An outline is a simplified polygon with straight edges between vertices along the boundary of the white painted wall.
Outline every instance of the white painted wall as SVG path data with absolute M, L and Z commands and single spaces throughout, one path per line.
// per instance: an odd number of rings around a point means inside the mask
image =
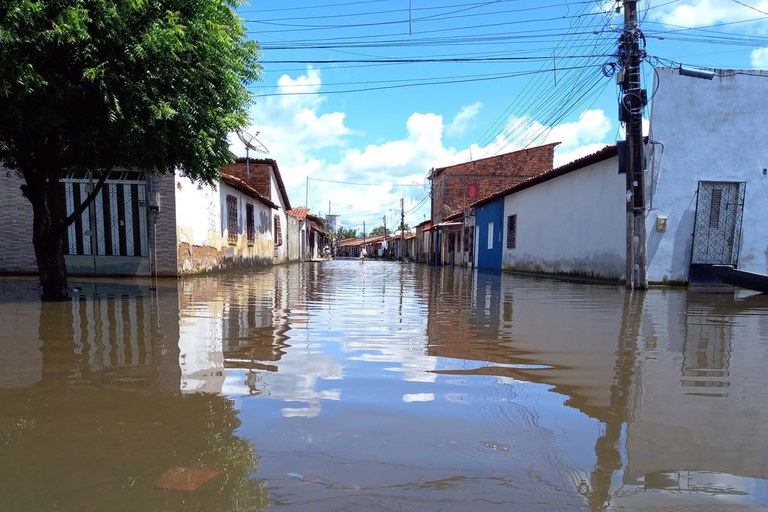
M 503 226 L 494 227 L 502 230 L 503 238 L 502 264 L 505 269 L 536 272 L 576 274 L 609 279 L 620 279 L 624 277 L 626 256 L 625 234 L 626 230 L 625 174 L 618 174 L 617 158 L 613 157 L 512 194 L 505 198 Z M 507 217 L 517 214 L 517 231 L 516 248 L 507 250 Z
M 270 168 L 270 186 L 271 200 L 280 207 L 279 210 L 273 210 L 271 214 L 279 216 L 282 233 L 283 243 L 279 246 L 275 252 L 275 263 L 282 263 L 290 261 L 299 261 L 301 248 L 300 244 L 301 228 L 301 223 L 291 216 L 287 214 L 287 204 L 280 192 L 274 170 L 271 166 Z
M 192 245 L 218 247 L 222 240 L 223 235 L 221 214 L 222 210 L 221 196 L 218 190 L 209 185 L 198 185 L 188 178 L 175 173 L 176 197 L 177 238 L 179 243 L 188 243 Z
M 696 204 L 696 190 L 700 180 L 725 181 L 746 181 L 746 190 L 739 267 L 753 272 L 768 273 L 768 223 L 764 218 L 768 210 L 768 177 L 763 173 L 768 166 L 768 102 L 764 99 L 768 83 L 768 71 L 745 71 L 754 76 L 726 70 L 711 81 L 679 75 L 677 69 L 658 68 L 658 82 L 653 99 L 651 118 L 652 151 L 649 165 L 647 202 L 650 208 L 647 220 L 648 274 L 649 281 L 679 280 L 687 282 Z M 655 223 L 658 216 L 668 216 L 666 232 L 655 231 Z
M 271 263 L 274 255 L 273 216 L 277 212 L 259 200 L 235 189 L 223 182 L 216 187 L 194 184 L 190 179 L 177 174 L 175 178 L 176 182 L 176 199 L 177 237 L 179 244 L 187 243 L 191 246 L 209 248 L 215 250 L 216 256 L 210 255 L 201 260 L 196 258 L 191 254 L 180 254 L 182 273 L 212 270 L 219 266 L 243 263 L 247 260 L 257 264 Z M 238 233 L 236 245 L 230 245 L 228 239 L 226 200 L 227 194 L 237 197 L 238 219 Z M 254 208 L 255 240 L 249 245 L 247 238 L 246 204 L 252 204 Z

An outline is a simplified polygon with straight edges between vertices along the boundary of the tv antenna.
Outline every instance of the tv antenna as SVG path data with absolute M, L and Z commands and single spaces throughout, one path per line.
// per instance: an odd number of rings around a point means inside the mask
M 265 145 L 259 141 L 256 137 L 261 132 L 255 132 L 255 135 L 243 129 L 238 129 L 236 133 L 241 142 L 244 144 L 246 151 L 246 172 L 248 177 L 250 177 L 249 159 L 249 152 L 251 149 L 261 153 L 268 154 L 269 152 Z

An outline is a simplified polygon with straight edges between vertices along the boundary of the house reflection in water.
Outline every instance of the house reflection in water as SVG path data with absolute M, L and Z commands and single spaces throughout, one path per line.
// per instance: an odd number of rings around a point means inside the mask
M 629 294 L 613 286 L 569 286 L 556 281 L 517 278 L 482 272 L 475 273 L 472 298 L 455 290 L 467 286 L 465 280 L 447 270 L 434 282 L 429 309 L 429 354 L 443 358 L 479 361 L 476 367 L 438 369 L 443 375 L 484 374 L 549 385 L 553 393 L 565 395 L 565 404 L 600 422 L 600 432 L 594 447 L 594 467 L 590 475 L 571 475 L 593 510 L 603 510 L 610 506 L 658 506 L 658 492 L 670 493 L 669 502 L 695 507 L 698 497 L 720 496 L 724 504 L 741 505 L 768 498 L 768 461 L 768 398 L 761 375 L 768 362 L 768 297 L 701 296 L 682 290 L 658 290 Z M 463 304 L 447 302 L 444 297 L 466 297 Z
M 14 354 L 2 359 L 0 390 L 0 482 L 0 502 L 4 511 L 54 510 L 122 510 L 128 504 L 138 510 L 260 510 L 266 507 L 266 492 L 261 482 L 250 479 L 258 464 L 251 443 L 234 435 L 239 422 L 232 402 L 221 395 L 180 393 L 178 292 L 175 281 L 161 282 L 155 290 L 141 284 L 132 285 L 101 280 L 85 284 L 71 283 L 80 289 L 73 301 L 41 303 L 35 286 L 22 279 L 14 282 L 5 279 L 0 311 L 0 320 L 12 342 L 3 349 Z M 190 477 L 183 483 L 192 493 L 173 491 L 172 475 L 181 473 Z M 17 373 L 9 363 L 26 369 Z M 8 293 L 8 287 L 15 287 L 19 293 Z M 24 350 L 25 343 L 35 350 Z

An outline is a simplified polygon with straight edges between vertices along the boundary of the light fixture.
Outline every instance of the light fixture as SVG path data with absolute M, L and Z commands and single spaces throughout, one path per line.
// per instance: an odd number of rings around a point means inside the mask
M 707 70 L 687 67 L 681 65 L 679 68 L 679 74 L 683 76 L 687 76 L 702 79 L 711 80 L 715 77 L 715 72 L 711 70 Z

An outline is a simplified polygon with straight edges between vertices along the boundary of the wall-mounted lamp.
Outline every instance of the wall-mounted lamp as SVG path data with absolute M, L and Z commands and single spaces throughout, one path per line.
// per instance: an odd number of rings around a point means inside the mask
M 715 72 L 711 70 L 707 70 L 694 68 L 685 67 L 681 65 L 679 68 L 679 74 L 683 76 L 687 76 L 702 79 L 708 80 L 712 80 L 715 76 Z
M 155 212 L 159 212 L 160 208 L 159 201 L 160 203 L 159 192 L 155 192 L 150 194 L 149 207 L 150 211 Z

